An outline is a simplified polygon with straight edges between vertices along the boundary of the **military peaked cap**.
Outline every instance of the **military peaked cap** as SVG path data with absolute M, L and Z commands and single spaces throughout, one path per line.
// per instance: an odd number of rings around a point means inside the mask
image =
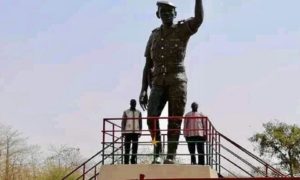
M 168 1 L 162 0 L 159 1 L 157 1 L 157 6 L 165 5 L 168 6 L 175 8 L 177 7 L 172 3 Z

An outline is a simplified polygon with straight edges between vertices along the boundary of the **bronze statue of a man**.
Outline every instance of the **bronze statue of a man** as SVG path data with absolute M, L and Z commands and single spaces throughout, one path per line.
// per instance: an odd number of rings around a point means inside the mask
M 187 79 L 184 64 L 184 60 L 187 44 L 190 37 L 191 36 L 196 33 L 203 21 L 203 9 L 202 0 L 195 0 L 195 12 L 194 17 L 181 21 L 177 23 L 173 23 L 176 16 L 176 9 L 175 5 L 167 1 L 158 1 L 157 3 L 158 9 L 156 13 L 157 17 L 163 22 L 161 26 L 153 30 L 147 44 L 145 53 L 146 61 L 143 73 L 142 86 L 139 100 L 143 110 L 148 109 L 148 117 L 159 117 L 167 101 L 168 102 L 169 116 L 183 116 L 186 103 L 187 85 Z M 182 119 L 175 118 L 169 119 L 168 126 L 168 135 L 167 157 L 164 162 L 166 164 L 173 164 L 178 144 Z M 152 163 L 162 163 L 159 156 L 162 150 L 158 119 L 148 119 L 147 123 L 153 140 L 159 141 L 154 150 L 155 151 L 154 160 Z M 149 101 L 147 93 L 148 85 L 151 89 Z

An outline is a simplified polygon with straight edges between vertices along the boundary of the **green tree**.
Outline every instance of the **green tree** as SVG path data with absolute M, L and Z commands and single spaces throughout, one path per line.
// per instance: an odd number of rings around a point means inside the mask
M 271 159 L 272 162 L 278 161 L 280 166 L 285 170 L 289 172 L 289 173 L 293 178 L 294 174 L 295 174 L 300 172 L 300 128 L 296 125 L 289 125 L 285 123 L 279 122 L 270 122 L 263 124 L 264 132 L 254 134 L 249 140 L 254 143 L 256 143 L 259 151 L 260 155 Z

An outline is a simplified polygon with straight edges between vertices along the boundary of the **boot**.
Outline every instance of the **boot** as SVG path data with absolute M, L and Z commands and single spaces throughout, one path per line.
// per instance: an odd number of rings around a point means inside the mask
M 167 157 L 164 162 L 164 164 L 175 164 L 175 162 L 174 162 L 177 149 L 178 144 L 179 134 L 177 135 L 178 134 L 173 135 L 175 134 L 169 135 L 168 133 L 168 144 Z
M 161 159 L 160 155 L 162 151 L 162 146 L 160 141 L 159 144 L 158 142 L 154 148 L 154 158 L 152 162 L 152 164 L 161 164 Z

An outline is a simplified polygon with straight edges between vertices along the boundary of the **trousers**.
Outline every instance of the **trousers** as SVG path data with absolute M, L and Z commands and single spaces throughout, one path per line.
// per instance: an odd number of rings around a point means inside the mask
M 174 116 L 178 116 L 182 117 L 183 116 L 186 103 L 186 99 L 187 89 L 186 82 L 181 82 L 166 86 L 153 86 L 150 94 L 148 108 L 148 117 L 158 117 L 160 116 L 167 102 L 168 102 L 168 113 L 169 117 Z M 168 130 L 167 135 L 168 139 L 167 150 L 167 158 L 173 160 L 176 154 L 180 132 L 182 120 L 181 118 L 168 118 Z M 148 126 L 152 139 L 156 138 L 156 141 L 159 141 L 154 148 L 155 156 L 159 156 L 162 151 L 161 138 L 161 134 L 159 124 L 159 120 L 157 118 L 153 119 L 148 119 L 147 122 Z
M 197 164 L 196 162 L 195 151 L 195 147 L 197 147 L 198 157 L 198 164 L 200 165 L 204 165 L 205 163 L 204 147 L 204 143 L 206 140 L 206 138 L 201 136 L 193 136 L 189 137 L 186 137 L 186 140 L 188 144 L 188 148 L 191 155 L 191 164 Z
M 129 164 L 130 151 L 131 143 L 132 145 L 132 151 L 131 160 L 131 164 L 136 164 L 137 162 L 137 158 L 138 142 L 139 134 L 137 133 L 127 133 L 129 134 L 125 134 L 125 149 L 124 160 L 124 164 Z

